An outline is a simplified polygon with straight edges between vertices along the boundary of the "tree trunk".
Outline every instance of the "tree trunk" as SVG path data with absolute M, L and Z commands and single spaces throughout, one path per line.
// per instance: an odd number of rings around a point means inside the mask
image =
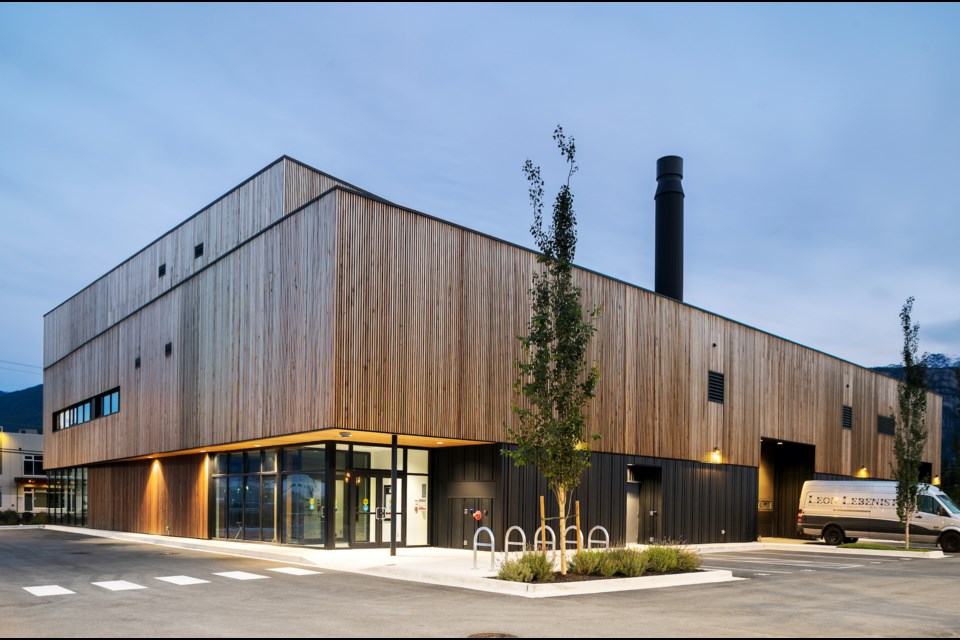
M 907 514 L 905 521 L 905 550 L 910 550 L 910 523 L 912 518 L 911 514 Z
M 565 536 L 566 522 L 566 514 L 567 492 L 565 487 L 557 487 L 556 494 L 560 513 L 559 518 L 559 533 L 558 537 L 560 550 L 560 569 L 561 575 L 567 575 L 566 548 L 566 540 Z

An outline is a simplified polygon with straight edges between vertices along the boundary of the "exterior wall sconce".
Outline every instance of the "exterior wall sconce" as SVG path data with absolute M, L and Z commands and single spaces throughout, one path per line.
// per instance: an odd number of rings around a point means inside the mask
M 715 447 L 711 455 L 711 462 L 718 464 L 722 463 L 722 458 L 721 453 L 719 447 Z
M 869 474 L 866 466 L 864 465 L 860 467 L 860 468 L 856 475 L 856 477 L 861 478 L 868 478 Z
M 932 480 L 932 484 L 935 486 L 940 486 L 941 482 L 941 479 L 939 475 L 935 476 L 934 476 Z

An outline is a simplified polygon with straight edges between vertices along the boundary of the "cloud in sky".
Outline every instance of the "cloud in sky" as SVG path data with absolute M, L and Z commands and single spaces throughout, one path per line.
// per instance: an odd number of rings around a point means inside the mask
M 581 169 L 573 183 L 580 226 L 577 263 L 651 289 L 653 282 L 653 199 L 655 158 L 671 153 L 685 157 L 686 221 L 685 299 L 692 304 L 864 365 L 896 362 L 900 341 L 897 313 L 907 296 L 914 294 L 923 350 L 960 354 L 959 205 L 953 186 L 960 171 L 960 74 L 960 9 L 956 6 L 679 6 L 235 6 L 6 6 L 0 7 L 0 132 L 0 359 L 39 365 L 42 359 L 42 315 L 214 198 L 285 153 L 398 203 L 531 247 L 522 160 L 532 157 L 556 185 L 561 164 L 549 136 L 558 121 L 576 138 Z M 40 377 L 0 370 L 0 391 L 35 385 Z

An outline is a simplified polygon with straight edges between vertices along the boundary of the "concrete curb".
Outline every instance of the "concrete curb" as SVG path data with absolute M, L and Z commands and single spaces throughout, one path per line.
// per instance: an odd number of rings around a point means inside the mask
M 727 570 L 704 570 L 691 573 L 637 577 L 592 580 L 554 584 L 535 584 L 512 582 L 496 579 L 488 571 L 485 577 L 461 576 L 425 573 L 414 575 L 410 575 L 400 571 L 394 572 L 374 569 L 362 573 L 386 578 L 468 589 L 498 594 L 531 598 L 543 598 L 582 595 L 663 588 L 737 581 L 744 579 L 733 577 L 732 572 Z

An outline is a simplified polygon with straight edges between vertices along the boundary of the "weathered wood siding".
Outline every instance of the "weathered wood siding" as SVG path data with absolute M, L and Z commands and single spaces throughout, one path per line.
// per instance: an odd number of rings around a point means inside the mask
M 90 467 L 88 473 L 88 524 L 90 528 L 196 538 L 208 538 L 208 470 L 205 454 L 173 458 L 119 463 L 111 465 Z
M 337 235 L 338 269 L 336 360 L 337 427 L 494 441 L 504 440 L 503 423 L 511 421 L 513 363 L 522 354 L 515 336 L 525 333 L 530 311 L 527 293 L 536 264 L 534 253 L 423 215 L 345 192 L 339 200 Z M 602 371 L 597 396 L 590 409 L 592 427 L 604 436 L 595 446 L 602 451 L 707 462 L 717 446 L 725 463 L 759 467 L 761 436 L 816 445 L 816 465 L 819 472 L 852 475 L 864 464 L 873 476 L 889 477 L 893 439 L 876 433 L 876 416 L 896 411 L 896 381 L 816 351 L 596 273 L 581 270 L 576 273 L 586 307 L 603 306 L 589 356 Z M 931 394 L 928 424 L 931 433 L 925 456 L 939 470 L 941 398 Z M 709 370 L 725 375 L 725 401 L 722 405 L 706 400 Z M 854 406 L 854 429 L 847 433 L 841 428 L 842 404 Z
M 184 281 L 281 218 L 340 183 L 291 159 L 283 157 L 152 243 L 47 314 L 44 319 L 44 367 L 49 366 L 92 338 Z M 204 243 L 203 256 L 194 258 L 194 247 Z M 166 264 L 166 276 L 158 277 L 158 266 Z
M 278 223 L 58 362 L 45 370 L 45 424 L 47 463 L 51 469 L 323 428 L 333 423 L 334 249 L 334 192 Z M 121 412 L 52 434 L 52 412 L 119 385 Z M 174 346 L 171 356 L 165 356 L 164 347 L 169 341 Z M 140 356 L 141 368 L 134 368 L 134 359 Z
M 155 257 L 130 260 L 47 316 L 44 410 L 48 467 L 55 468 L 332 427 L 496 442 L 504 439 L 503 423 L 511 420 L 512 384 L 520 351 L 516 336 L 525 332 L 530 312 L 527 293 L 537 263 L 531 251 L 341 188 L 330 178 L 285 158 L 158 241 L 176 243 L 178 260 L 167 259 L 169 291 L 158 297 Z M 598 396 L 589 410 L 593 427 L 603 435 L 598 451 L 706 462 L 716 446 L 727 464 L 759 466 L 761 436 L 816 445 L 816 472 L 852 475 L 864 464 L 872 476 L 889 476 L 893 438 L 876 434 L 876 417 L 896 410 L 896 382 L 841 360 L 593 272 L 577 270 L 585 305 L 604 308 L 589 355 L 602 370 Z M 51 435 L 52 412 L 116 386 L 121 388 L 121 413 Z M 941 398 L 931 395 L 928 423 L 931 433 L 925 457 L 939 474 Z M 709 370 L 725 374 L 725 404 L 706 401 Z M 177 261 L 193 262 L 193 244 L 202 240 L 207 248 L 195 271 L 175 271 Z M 122 275 L 128 285 L 105 297 L 95 292 Z M 841 429 L 841 406 L 854 406 L 853 431 Z M 325 197 L 284 218 L 322 191 Z M 172 357 L 163 356 L 166 342 L 174 344 Z

